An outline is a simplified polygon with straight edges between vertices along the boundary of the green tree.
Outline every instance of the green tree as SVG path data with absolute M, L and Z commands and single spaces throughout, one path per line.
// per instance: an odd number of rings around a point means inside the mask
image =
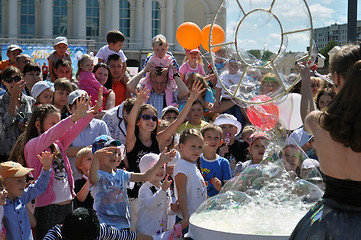
M 318 51 L 321 54 L 326 58 L 325 61 L 325 67 L 328 67 L 329 63 L 329 57 L 328 53 L 333 47 L 337 46 L 337 43 L 333 40 L 329 41 L 325 46 L 325 47 Z

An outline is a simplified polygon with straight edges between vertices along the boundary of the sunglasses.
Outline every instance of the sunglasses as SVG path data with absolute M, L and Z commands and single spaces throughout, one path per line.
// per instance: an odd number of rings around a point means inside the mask
M 18 82 L 21 80 L 21 76 L 19 75 L 18 75 L 14 77 L 9 77 L 4 79 L 4 81 L 8 83 L 12 83 L 13 81 Z
M 150 120 L 150 119 L 155 122 L 159 121 L 157 120 L 159 119 L 155 116 L 145 115 L 141 115 L 140 118 L 143 118 L 145 120 Z

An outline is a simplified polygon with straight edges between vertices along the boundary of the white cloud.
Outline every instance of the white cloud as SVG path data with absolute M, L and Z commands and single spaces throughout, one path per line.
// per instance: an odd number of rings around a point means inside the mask
M 309 6 L 313 19 L 324 20 L 330 19 L 332 15 L 335 11 L 333 9 L 325 7 L 318 3 L 319 4 L 314 4 Z

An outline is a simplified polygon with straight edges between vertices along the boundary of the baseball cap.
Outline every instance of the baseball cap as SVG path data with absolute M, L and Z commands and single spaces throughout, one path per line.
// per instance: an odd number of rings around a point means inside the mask
M 119 140 L 115 140 L 111 137 L 107 135 L 100 135 L 102 136 L 98 136 L 93 142 L 92 147 L 92 153 L 94 154 L 96 151 L 109 146 L 112 144 L 114 144 L 116 146 L 121 146 L 121 142 Z
M 268 136 L 267 136 L 265 132 L 256 132 L 252 134 L 249 139 L 250 143 L 249 145 L 251 146 L 256 139 L 261 139 L 259 138 L 270 140 Z
M 21 54 L 23 52 L 22 48 L 20 46 L 16 45 L 9 45 L 7 49 L 7 53 L 12 51 L 19 50 L 20 50 Z
M 168 106 L 164 108 L 161 112 L 161 117 L 162 119 L 164 115 L 169 111 L 173 111 L 179 114 L 179 109 L 173 106 Z
M 78 89 L 78 90 L 73 91 L 69 94 L 68 99 L 68 105 L 71 105 L 75 103 L 73 102 L 75 102 L 77 98 L 82 97 L 80 96 L 84 95 L 88 96 L 87 92 L 83 90 Z
M 7 161 L 0 164 L 0 174 L 3 178 L 4 179 L 11 177 L 22 177 L 26 175 L 30 172 L 34 170 L 35 169 L 30 168 L 26 168 L 24 167 L 19 163 L 11 161 Z
M 238 135 L 240 132 L 242 128 L 242 124 L 237 120 L 237 118 L 230 114 L 226 114 L 226 113 L 218 116 L 213 123 L 218 126 L 226 124 L 234 125 L 237 129 L 237 131 L 235 135 Z
M 60 36 L 59 36 L 55 38 L 54 42 L 54 46 L 58 45 L 59 44 L 63 43 L 67 45 L 68 45 L 68 41 L 66 37 Z
M 186 50 L 186 52 L 191 53 L 201 53 L 199 48 L 195 48 L 195 49 Z
M 54 90 L 53 83 L 52 83 L 45 81 L 40 81 L 35 84 L 34 85 L 31 91 L 31 94 L 34 99 L 36 99 L 44 90 L 49 89 L 53 91 L 54 93 Z
M 145 173 L 147 171 L 156 164 L 159 159 L 159 154 L 151 153 L 147 153 L 149 154 L 145 154 L 140 160 L 139 164 L 139 168 L 141 173 Z

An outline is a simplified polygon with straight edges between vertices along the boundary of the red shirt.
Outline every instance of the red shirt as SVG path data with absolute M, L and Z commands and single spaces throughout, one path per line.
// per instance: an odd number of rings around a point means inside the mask
M 122 102 L 126 100 L 126 88 L 125 84 L 121 81 L 117 82 L 112 84 L 112 89 L 114 92 L 116 97 L 115 100 L 115 106 L 117 106 L 121 104 Z
M 50 68 L 46 65 L 42 65 L 42 73 L 44 74 L 48 74 L 48 69 Z

